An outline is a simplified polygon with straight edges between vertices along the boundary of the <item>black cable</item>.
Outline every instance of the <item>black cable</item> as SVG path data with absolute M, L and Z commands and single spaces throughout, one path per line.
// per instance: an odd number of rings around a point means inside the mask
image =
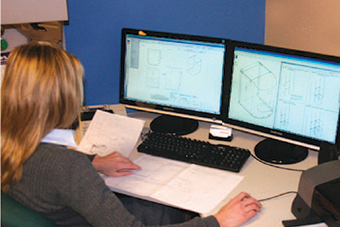
M 282 193 L 274 196 L 258 200 L 260 202 L 261 202 L 275 198 L 285 195 L 290 194 L 297 194 L 297 192 L 295 191 L 289 191 Z

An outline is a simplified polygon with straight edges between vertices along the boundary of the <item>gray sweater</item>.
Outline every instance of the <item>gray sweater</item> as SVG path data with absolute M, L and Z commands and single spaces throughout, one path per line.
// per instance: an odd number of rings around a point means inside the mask
M 103 180 L 96 171 L 87 156 L 80 152 L 58 145 L 42 143 L 27 161 L 24 165 L 23 175 L 21 181 L 13 186 L 11 196 L 15 199 L 28 207 L 41 213 L 61 226 L 143 226 L 140 222 L 126 210 L 120 201 L 105 184 Z M 219 226 L 217 220 L 212 216 L 205 218 L 196 218 L 190 221 L 174 226 Z

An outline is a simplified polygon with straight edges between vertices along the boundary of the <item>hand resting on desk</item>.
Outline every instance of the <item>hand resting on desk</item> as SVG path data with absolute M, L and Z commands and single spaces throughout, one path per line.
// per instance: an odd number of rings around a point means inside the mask
M 256 213 L 261 211 L 261 209 L 262 205 L 255 199 L 251 197 L 248 193 L 242 192 L 239 194 L 234 198 L 229 201 L 218 213 L 214 215 L 218 221 L 221 227 L 235 227 L 240 225 L 244 223 L 250 219 L 258 214 Z
M 133 174 L 134 173 L 129 170 L 139 170 L 142 168 L 141 167 L 135 164 L 129 159 L 118 152 L 116 151 L 115 151 L 105 156 L 100 156 L 96 155 L 93 160 L 92 163 L 94 167 L 97 171 L 102 173 L 108 176 L 116 177 L 125 176 Z

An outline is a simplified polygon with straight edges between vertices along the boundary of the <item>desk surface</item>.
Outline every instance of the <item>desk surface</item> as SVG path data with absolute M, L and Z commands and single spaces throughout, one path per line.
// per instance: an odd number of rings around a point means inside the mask
M 301 172 L 285 170 L 273 167 L 263 164 L 251 157 L 250 157 L 242 169 L 238 174 L 239 174 L 245 177 L 243 181 L 224 199 L 216 209 L 212 211 L 212 214 L 216 213 L 218 210 L 232 198 L 236 196 L 239 192 L 243 191 L 247 192 L 259 200 L 274 196 L 289 191 L 297 191 L 300 178 Z M 291 204 L 296 195 L 297 194 L 288 194 L 273 199 L 267 200 L 262 202 L 263 208 L 260 214 L 242 226 L 271 227 L 283 227 L 282 220 L 296 219 L 295 218 L 291 211 Z M 239 131 L 233 130 L 233 138 L 232 142 L 225 142 L 207 139 L 211 123 L 201 122 L 200 120 L 198 130 L 191 134 L 187 135 L 187 137 L 208 141 L 214 144 L 226 144 L 249 149 L 253 154 L 255 145 L 264 138 Z M 303 161 L 299 163 L 290 165 L 281 165 L 284 167 L 305 170 L 314 166 L 317 165 L 317 152 L 313 151 L 309 151 L 308 157 Z M 150 121 L 159 115 L 143 112 L 135 112 L 133 113 L 129 113 L 128 116 L 145 120 L 146 122 L 143 131 L 148 132 Z M 133 160 L 143 155 L 134 151 L 130 157 Z

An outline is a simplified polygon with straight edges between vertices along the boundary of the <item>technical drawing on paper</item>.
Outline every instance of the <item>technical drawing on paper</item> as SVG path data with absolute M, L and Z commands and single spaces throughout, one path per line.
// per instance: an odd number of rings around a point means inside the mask
M 268 95 L 276 89 L 277 79 L 275 75 L 266 67 L 260 62 L 256 62 L 240 70 L 240 86 L 239 97 L 238 102 L 252 117 L 261 119 L 266 118 L 272 115 L 274 111 L 274 107 L 275 101 L 272 95 Z

